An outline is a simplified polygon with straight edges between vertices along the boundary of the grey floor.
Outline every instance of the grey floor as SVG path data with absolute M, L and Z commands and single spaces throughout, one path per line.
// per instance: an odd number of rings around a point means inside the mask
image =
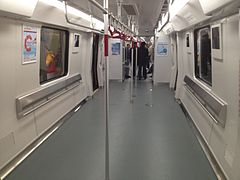
M 178 104 L 174 100 L 174 96 L 166 84 L 154 86 L 148 81 L 139 81 L 134 91 L 134 103 L 130 105 L 129 96 L 129 82 L 111 82 L 110 87 L 110 180 L 217 180 L 199 144 L 187 122 L 186 118 Z M 104 104 L 103 90 L 99 90 L 96 94 L 93 99 L 89 101 L 76 113 L 55 133 L 5 179 L 9 180 L 104 180 L 104 137 L 105 133 L 104 124 Z

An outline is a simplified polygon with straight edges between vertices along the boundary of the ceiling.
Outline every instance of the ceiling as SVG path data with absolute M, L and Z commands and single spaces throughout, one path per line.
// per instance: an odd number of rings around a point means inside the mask
M 114 16 L 117 16 L 117 1 L 122 1 L 122 15 L 121 20 L 127 25 L 128 20 L 127 16 L 135 13 L 139 14 L 135 16 L 136 21 L 139 26 L 139 35 L 144 36 L 149 36 L 154 34 L 154 30 L 157 23 L 160 15 L 162 11 L 164 11 L 165 8 L 164 1 L 166 4 L 167 0 L 109 0 L 109 12 L 112 12 Z M 101 19 L 103 18 L 103 16 L 102 12 L 98 9 L 91 3 L 87 0 L 71 0 L 67 2 L 77 4 L 78 8 L 92 15 Z M 102 5 L 103 5 L 103 0 L 95 0 L 98 2 Z
M 122 3 L 134 4 L 138 7 L 139 15 L 138 19 L 139 27 L 139 34 L 142 35 L 149 35 L 154 34 L 154 29 L 158 21 L 162 6 L 163 6 L 163 1 L 165 0 L 124 0 L 124 2 Z

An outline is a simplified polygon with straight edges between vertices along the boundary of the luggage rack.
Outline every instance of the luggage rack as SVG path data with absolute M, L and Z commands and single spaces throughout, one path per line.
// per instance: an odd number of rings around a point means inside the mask
M 225 127 L 227 110 L 227 103 L 223 101 L 223 100 L 211 93 L 207 91 L 193 80 L 188 76 L 185 76 L 184 81 L 186 84 L 185 83 L 185 88 L 195 99 L 200 105 L 207 114 L 213 119 L 215 123 L 220 125 L 224 128 Z
M 80 85 L 80 81 L 82 80 L 81 74 L 76 74 L 72 76 L 63 81 L 57 83 L 40 89 L 33 92 L 20 97 L 16 98 L 16 108 L 17 118 L 19 119 L 29 114 L 43 106 L 53 100 L 71 90 L 76 87 Z

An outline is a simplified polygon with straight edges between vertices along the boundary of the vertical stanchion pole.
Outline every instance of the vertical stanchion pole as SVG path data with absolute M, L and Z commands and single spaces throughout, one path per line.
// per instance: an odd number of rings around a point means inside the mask
M 136 48 L 136 52 L 135 65 L 135 89 L 137 86 L 137 81 L 138 71 L 137 66 L 138 68 L 137 62 L 138 64 L 138 46 L 136 43 L 136 47 L 134 48 Z M 137 39 L 138 41 L 138 36 Z
M 132 42 L 131 57 L 131 78 L 130 93 L 130 103 L 133 104 L 133 59 L 134 53 L 133 49 L 134 47 L 134 43 Z
M 109 66 L 108 47 L 108 30 L 109 24 L 108 15 L 106 12 L 104 15 L 104 50 L 105 64 L 104 62 L 105 68 L 105 107 L 105 121 L 106 125 L 105 140 L 105 180 L 110 180 L 109 165 Z M 107 11 L 108 9 L 108 0 L 104 0 L 104 7 Z

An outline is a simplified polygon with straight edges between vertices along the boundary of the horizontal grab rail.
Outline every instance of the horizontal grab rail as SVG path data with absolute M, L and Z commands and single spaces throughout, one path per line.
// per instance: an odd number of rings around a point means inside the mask
M 49 86 L 40 89 L 33 92 L 20 97 L 16 98 L 16 108 L 17 116 L 19 119 L 27 115 L 41 107 L 72 89 L 80 85 L 80 83 L 81 79 L 82 79 L 80 74 L 77 74 L 70 77 L 65 80 Z
M 218 97 L 217 97 L 213 94 L 207 91 L 188 76 L 185 76 L 184 81 L 186 83 L 186 87 L 189 93 L 190 93 L 195 97 L 197 101 L 201 106 L 208 114 L 214 121 L 215 123 L 219 124 L 223 127 L 225 127 L 227 110 L 227 103 L 226 103 Z

